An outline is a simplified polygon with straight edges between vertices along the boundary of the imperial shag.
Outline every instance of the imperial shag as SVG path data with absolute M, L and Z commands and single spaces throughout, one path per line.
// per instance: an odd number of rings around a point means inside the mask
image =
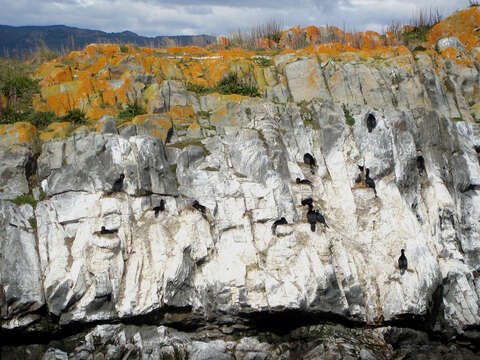
M 288 224 L 287 219 L 286 221 L 285 217 L 281 217 L 280 219 L 276 220 L 273 224 L 271 228 L 272 230 L 272 234 L 275 235 L 276 235 L 276 229 L 278 225 L 287 224 Z
M 367 124 L 368 132 L 371 133 L 376 126 L 376 120 L 373 114 L 370 113 L 368 116 L 367 120 Z
M 408 267 L 408 262 L 406 257 L 404 253 L 405 253 L 405 250 L 403 249 L 401 249 L 401 255 L 398 260 L 398 264 L 402 275 L 404 274 Z

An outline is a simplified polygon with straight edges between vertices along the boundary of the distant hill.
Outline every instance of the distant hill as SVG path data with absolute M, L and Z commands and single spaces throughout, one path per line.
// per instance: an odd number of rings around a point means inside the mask
M 109 33 L 97 30 L 83 29 L 61 25 L 43 26 L 23 26 L 17 27 L 4 25 L 0 25 L 0 57 L 28 58 L 38 47 L 44 44 L 52 50 L 60 54 L 75 50 L 81 49 L 90 43 L 116 43 L 123 44 L 127 43 L 150 47 L 184 46 L 193 44 L 202 46 L 211 43 L 215 41 L 215 37 L 207 35 L 191 35 L 169 36 L 146 37 L 138 35 L 130 31 L 126 31 L 118 33 Z

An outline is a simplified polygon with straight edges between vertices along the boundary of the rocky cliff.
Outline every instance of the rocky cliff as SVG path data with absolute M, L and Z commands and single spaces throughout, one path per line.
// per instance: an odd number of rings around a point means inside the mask
M 114 45 L 93 45 L 43 66 L 37 75 L 43 87 L 35 106 L 62 114 L 73 108 L 83 108 L 90 115 L 91 125 L 73 129 L 70 123 L 53 124 L 41 131 L 26 123 L 0 127 L 0 299 L 1 327 L 0 353 L 2 358 L 85 359 L 196 359 L 445 358 L 478 358 L 480 330 L 480 128 L 475 120 L 480 119 L 479 32 L 469 25 L 476 42 L 441 30 L 445 23 L 436 27 L 435 49 L 412 52 L 402 46 L 355 51 L 343 45 L 325 45 L 268 56 L 231 51 L 212 54 L 198 48 L 174 49 L 161 54 L 148 49 L 131 49 L 126 54 Z M 260 90 L 261 98 L 202 92 L 231 71 Z M 116 117 L 123 103 L 140 102 L 149 112 L 122 124 Z M 325 218 L 327 226 L 318 223 L 313 233 L 302 201 L 309 198 Z M 474 7 L 447 20 L 453 22 L 464 16 L 477 19 L 480 12 Z M 397 267 L 401 249 L 405 249 L 409 268 L 404 272 Z M 311 153 L 317 161 L 313 169 L 304 162 L 304 153 Z M 125 176 L 119 192 L 111 192 L 121 173 Z M 272 230 L 272 224 L 283 216 L 287 222 Z M 298 184 L 295 178 L 308 179 L 312 184 Z

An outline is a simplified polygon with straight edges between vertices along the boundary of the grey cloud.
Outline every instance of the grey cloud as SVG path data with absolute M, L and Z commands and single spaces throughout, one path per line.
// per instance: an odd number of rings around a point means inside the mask
M 240 29 L 245 29 L 275 18 L 287 26 L 300 26 L 330 24 L 358 31 L 366 29 L 368 24 L 378 29 L 389 24 L 393 20 L 406 23 L 416 9 L 433 7 L 440 9 L 443 13 L 448 14 L 457 8 L 465 8 L 468 4 L 468 0 L 461 0 L 462 4 L 449 0 L 380 0 L 276 0 L 246 0 L 242 1 L 224 0 L 178 0 L 174 1 L 154 0 L 61 0 L 56 1 L 46 0 L 35 1 L 21 0 L 0 0 L 0 24 L 15 25 L 37 25 L 58 24 L 102 30 L 110 32 L 130 30 L 142 35 L 154 36 L 159 35 L 170 35 L 191 33 L 196 34 L 223 34 Z

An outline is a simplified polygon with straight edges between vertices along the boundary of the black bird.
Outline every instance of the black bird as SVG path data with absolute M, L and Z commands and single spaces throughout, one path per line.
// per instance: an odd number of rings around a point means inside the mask
M 153 208 L 153 209 L 155 213 L 155 217 L 158 217 L 159 212 L 163 212 L 165 209 L 165 203 L 164 199 L 161 199 L 160 201 L 160 205 Z
M 375 186 L 375 182 L 369 175 L 369 170 L 367 167 L 366 171 L 366 175 L 365 180 L 366 186 L 372 188 L 374 190 L 375 196 L 376 197 L 377 195 Z
M 314 174 L 314 167 L 316 167 L 316 161 L 314 157 L 309 153 L 305 153 L 304 156 L 304 162 L 305 164 L 310 166 L 312 174 Z
M 273 224 L 271 228 L 272 230 L 272 234 L 275 235 L 276 235 L 276 229 L 278 225 L 287 224 L 288 224 L 287 219 L 286 221 L 285 217 L 281 217 L 280 219 L 276 220 Z
M 311 205 L 309 205 L 309 209 L 307 213 L 307 220 L 310 224 L 311 230 L 313 232 L 315 232 L 316 229 L 317 215 L 316 211 L 313 210 L 313 206 Z
M 367 121 L 367 127 L 370 134 L 376 126 L 376 120 L 373 114 L 370 113 L 368 116 Z
M 174 126 L 170 127 L 167 133 L 165 141 L 165 144 L 169 143 L 173 135 L 173 127 Z
M 123 181 L 125 177 L 126 176 L 122 173 L 118 179 L 114 182 L 112 189 L 112 193 L 117 192 L 118 192 L 122 191 L 123 185 Z
M 312 185 L 312 182 L 307 179 L 301 179 L 297 177 L 296 179 L 296 183 L 299 184 Z
M 425 166 L 425 161 L 423 157 L 423 156 L 419 155 L 421 156 L 417 156 L 416 161 L 417 168 L 420 174 L 421 175 L 423 171 L 424 172 L 426 171 Z
M 316 213 L 316 217 L 318 222 L 323 224 L 325 227 L 329 227 L 326 223 L 325 219 L 322 213 L 318 210 L 316 210 L 315 213 Z
M 360 184 L 362 180 L 362 175 L 364 171 L 364 166 L 358 165 L 357 165 L 360 171 L 360 173 L 357 177 L 355 181 L 358 185 L 359 182 Z
M 404 274 L 408 267 L 408 262 L 406 257 L 404 253 L 405 253 L 405 250 L 403 249 L 401 249 L 401 255 L 398 260 L 398 264 L 402 275 Z
M 202 205 L 196 200 L 192 203 L 192 206 L 196 209 L 201 212 L 202 216 L 207 220 L 208 220 L 206 216 L 206 207 Z
M 110 230 L 105 228 L 105 226 L 102 226 L 101 229 L 100 234 L 110 234 L 117 233 L 118 231 L 118 229 L 116 229 Z
M 301 205 L 303 206 L 308 205 L 310 206 L 313 205 L 313 200 L 310 196 L 309 198 L 304 199 L 301 201 Z

